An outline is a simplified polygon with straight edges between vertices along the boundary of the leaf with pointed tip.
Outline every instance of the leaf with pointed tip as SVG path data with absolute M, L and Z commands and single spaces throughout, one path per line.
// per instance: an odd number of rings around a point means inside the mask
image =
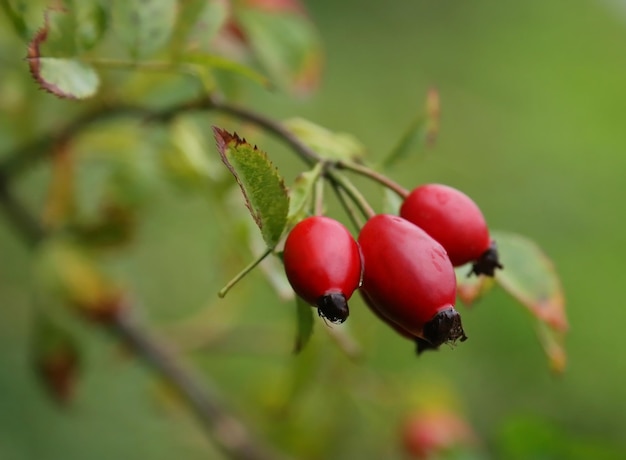
M 286 226 L 289 207 L 289 199 L 284 182 L 274 165 L 270 161 L 265 153 L 256 147 L 251 145 L 234 133 L 233 134 L 214 126 L 213 131 L 217 144 L 217 148 L 224 163 L 234 176 L 243 194 L 246 204 L 259 228 L 266 243 L 269 248 L 274 248 L 278 242 Z
M 490 291 L 495 284 L 493 278 L 484 275 L 476 276 L 468 276 L 470 268 L 466 265 L 455 269 L 457 281 L 457 296 L 465 306 L 470 306 L 483 297 L 486 293 Z
M 313 332 L 314 317 L 313 308 L 298 296 L 296 296 L 297 330 L 294 351 L 297 354 L 301 352 L 309 341 Z
M 560 373 L 564 371 L 567 359 L 564 345 L 565 335 L 568 329 L 568 322 L 566 317 L 564 296 L 559 278 L 551 261 L 535 243 L 527 238 L 517 234 L 501 232 L 491 232 L 497 243 L 501 261 L 505 268 L 496 272 L 495 280 L 504 290 L 525 306 L 538 321 L 538 338 L 554 372 Z
M 256 58 L 262 67 L 279 86 L 297 93 L 308 93 L 317 88 L 320 79 L 322 66 L 322 51 L 321 42 L 313 24 L 308 17 L 296 11 L 286 11 L 276 12 L 236 5 L 235 15 L 237 22 L 250 45 Z
M 314 150 L 322 159 L 353 161 L 361 159 L 365 154 L 365 147 L 353 136 L 346 133 L 334 132 L 305 119 L 299 118 L 293 118 L 283 122 L 286 128 L 303 142 Z
M 439 127 L 439 97 L 436 89 L 430 89 L 427 95 L 425 112 L 420 114 L 413 120 L 395 146 L 383 161 L 382 166 L 389 167 L 401 160 L 407 157 L 414 152 L 424 146 L 428 146 L 433 144 L 437 135 Z
M 525 237 L 517 234 L 505 232 L 492 232 L 492 236 L 498 244 L 498 249 L 504 269 L 497 271 L 496 280 L 501 287 L 526 307 L 535 317 L 549 325 L 553 329 L 564 332 L 568 329 L 564 297 L 560 281 L 552 262 L 539 247 L 536 243 Z
M 556 330 L 550 327 L 545 323 L 539 320 L 536 326 L 539 341 L 548 359 L 551 371 L 557 374 L 561 374 L 565 371 L 567 363 L 567 355 L 565 349 L 565 332 Z
M 175 27 L 178 9 L 177 0 L 116 0 L 113 4 L 112 9 L 113 23 L 116 27 L 116 34 L 127 47 L 130 54 L 133 58 L 143 58 L 153 54 L 166 45 Z

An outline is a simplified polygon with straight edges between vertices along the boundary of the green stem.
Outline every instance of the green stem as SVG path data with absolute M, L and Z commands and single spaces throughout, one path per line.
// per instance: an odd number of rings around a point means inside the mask
M 103 58 L 86 58 L 88 59 L 81 59 L 86 63 L 99 67 L 117 69 L 156 71 L 177 71 L 181 68 L 178 64 L 162 61 L 139 61 Z
M 319 216 L 323 215 L 324 211 L 324 181 L 318 176 L 315 181 L 314 198 L 314 204 L 313 211 L 314 215 Z
M 351 221 L 357 232 L 359 232 L 362 227 L 363 223 L 360 218 L 357 212 L 354 208 L 351 202 L 347 200 L 345 196 L 344 197 L 345 191 L 336 183 L 331 181 L 331 185 L 340 204 L 344 209 L 346 213 Z
M 226 295 L 228 291 L 242 279 L 251 271 L 270 254 L 271 254 L 273 249 L 267 248 L 261 255 L 254 260 L 233 278 L 218 292 L 218 297 L 222 298 Z
M 356 163 L 340 161 L 336 163 L 336 167 L 340 169 L 346 169 L 375 181 L 391 190 L 404 199 L 409 195 L 409 191 L 397 183 L 386 176 L 368 167 Z
M 366 219 L 373 217 L 376 213 L 375 211 L 360 192 L 346 177 L 341 174 L 331 170 L 326 174 L 329 180 L 336 183 L 343 190 L 359 209 L 360 211 Z

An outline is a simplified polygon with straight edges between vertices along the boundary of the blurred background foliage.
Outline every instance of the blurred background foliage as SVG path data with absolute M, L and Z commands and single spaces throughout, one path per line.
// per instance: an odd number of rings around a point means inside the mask
M 568 369 L 559 379 L 550 374 L 526 312 L 497 289 L 470 309 L 460 308 L 470 340 L 460 346 L 415 358 L 412 345 L 378 322 L 355 297 L 346 328 L 361 347 L 362 359 L 355 363 L 340 351 L 324 323 L 317 320 L 312 341 L 300 356 L 290 355 L 294 334 L 294 303 L 280 299 L 260 271 L 254 272 L 223 299 L 216 299 L 219 288 L 251 259 L 248 236 L 256 232 L 231 181 L 217 162 L 209 128 L 214 122 L 240 131 L 240 124 L 212 115 L 185 116 L 167 127 L 116 121 L 90 130 L 75 141 L 77 202 L 85 222 L 92 222 L 106 205 L 131 206 L 136 225 L 124 250 L 105 249 L 101 261 L 132 292 L 141 316 L 214 381 L 229 406 L 268 440 L 298 458 L 403 458 L 399 432 L 400 420 L 418 408 L 441 406 L 462 414 L 482 443 L 463 458 L 625 458 L 626 367 L 621 350 L 626 311 L 621 304 L 625 248 L 623 235 L 626 158 L 626 135 L 621 122 L 626 102 L 626 7 L 619 0 L 596 0 L 500 2 L 317 0 L 306 4 L 323 40 L 326 63 L 319 89 L 304 99 L 241 80 L 233 91 L 245 105 L 277 118 L 303 117 L 334 130 L 355 134 L 373 162 L 384 157 L 422 106 L 428 87 L 438 87 L 442 103 L 441 133 L 435 147 L 398 163 L 388 174 L 407 187 L 426 181 L 447 183 L 465 191 L 478 202 L 493 228 L 517 231 L 536 240 L 555 262 L 565 289 L 571 330 L 567 339 Z M 4 220 L 0 226 L 0 304 L 0 459 L 220 458 L 170 389 L 158 381 L 109 337 L 56 308 L 58 300 L 42 287 L 33 256 Z M 58 128 L 81 113 L 84 103 L 60 100 L 38 90 L 28 74 L 25 44 L 1 15 L 0 26 L 0 151 L 7 152 L 26 140 Z M 80 348 L 80 377 L 72 404 L 62 408 L 47 398 L 31 367 L 37 311 L 53 309 L 55 318 L 71 331 Z M 187 77 L 119 69 L 100 75 L 108 92 L 98 100 L 146 101 L 159 108 L 194 93 Z M 35 163 L 15 184 L 19 195 L 41 218 L 55 220 L 49 199 L 52 168 L 49 163 Z M 247 130 L 249 141 L 262 145 L 290 184 L 304 166 L 292 153 L 257 130 Z M 177 161 L 176 143 L 201 142 L 203 176 Z M 357 180 L 378 207 L 379 189 Z M 114 56 L 118 49 L 109 44 L 97 54 Z M 177 136 L 176 127 L 185 123 L 193 126 Z M 333 202 L 329 212 L 345 220 Z

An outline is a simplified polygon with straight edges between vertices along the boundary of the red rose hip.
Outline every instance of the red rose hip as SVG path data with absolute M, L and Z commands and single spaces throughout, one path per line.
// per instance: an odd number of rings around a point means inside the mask
M 361 274 L 361 258 L 358 245 L 346 227 L 336 220 L 322 216 L 313 216 L 300 221 L 291 231 L 286 240 L 283 255 L 285 270 L 288 280 L 297 295 L 310 304 L 317 306 L 319 315 L 333 322 L 343 322 L 350 315 L 347 302 L 359 285 Z
M 364 302 L 376 317 L 391 328 L 398 334 L 403 337 L 414 342 L 416 346 L 416 351 L 418 355 L 429 349 L 437 349 L 438 347 L 432 345 L 431 343 L 424 339 L 416 336 L 398 324 L 386 317 L 381 310 L 386 310 L 383 308 L 377 307 L 364 291 L 361 288 L 360 293 Z
M 495 268 L 503 268 L 498 260 L 497 248 L 490 238 L 489 231 L 484 217 L 480 209 L 472 199 L 462 192 L 449 186 L 438 184 L 428 184 L 417 187 L 409 194 L 402 205 L 400 211 L 400 216 L 420 227 L 443 246 L 454 266 L 459 266 L 474 261 L 472 272 L 476 274 L 485 274 L 493 277 Z
M 361 249 L 364 267 L 362 289 L 377 311 L 416 337 L 424 339 L 435 348 L 445 342 L 464 341 L 466 337 L 462 327 L 460 316 L 453 307 L 456 297 L 456 279 L 454 269 L 443 247 L 424 231 L 401 217 L 383 214 L 372 217 L 362 228 L 358 239 Z

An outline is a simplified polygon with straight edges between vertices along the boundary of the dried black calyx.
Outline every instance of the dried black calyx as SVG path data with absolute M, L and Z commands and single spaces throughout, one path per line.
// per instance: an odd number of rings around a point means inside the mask
M 478 275 L 483 274 L 492 277 L 495 275 L 495 269 L 504 269 L 503 265 L 499 262 L 499 256 L 496 242 L 492 240 L 490 247 L 481 255 L 479 259 L 474 262 L 471 270 L 468 274 L 469 277 L 473 274 Z
M 416 352 L 418 356 L 422 354 L 424 351 L 431 350 L 438 350 L 438 346 L 436 346 L 432 344 L 428 341 L 424 339 L 417 337 L 415 339 L 416 348 Z
M 423 333 L 425 341 L 429 343 L 430 347 L 427 347 L 423 344 L 418 343 L 418 355 L 420 352 L 420 345 L 422 350 L 431 349 L 437 349 L 442 343 L 453 343 L 459 340 L 462 342 L 468 339 L 463 330 L 460 314 L 453 308 L 449 308 L 439 312 L 428 322 L 424 326 Z
M 319 298 L 316 304 L 318 308 L 318 314 L 332 323 L 343 323 L 349 315 L 349 308 L 345 296 L 340 293 L 330 293 Z

